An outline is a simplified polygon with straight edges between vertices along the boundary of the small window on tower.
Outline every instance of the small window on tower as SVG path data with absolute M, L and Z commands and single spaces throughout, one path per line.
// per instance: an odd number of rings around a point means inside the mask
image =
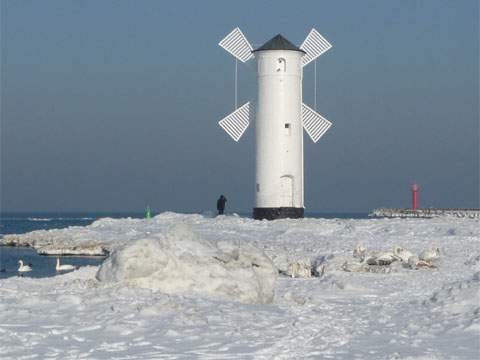
M 279 72 L 286 72 L 286 62 L 285 58 L 278 58 L 277 61 L 277 67 L 276 71 Z
M 289 123 L 285 123 L 285 133 L 286 135 L 290 135 L 291 131 L 291 124 Z

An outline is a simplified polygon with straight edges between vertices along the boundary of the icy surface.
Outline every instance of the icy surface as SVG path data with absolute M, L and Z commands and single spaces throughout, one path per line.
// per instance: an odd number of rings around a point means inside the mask
M 150 220 L 102 219 L 89 226 L 32 233 L 15 237 L 15 241 L 37 247 L 50 246 L 51 250 L 98 246 L 119 253 L 145 239 L 166 239 L 172 228 L 185 225 L 216 252 L 228 254 L 232 249 L 250 245 L 262 249 L 273 261 L 278 269 L 287 273 L 292 263 L 310 263 L 313 270 L 324 267 L 322 276 L 307 278 L 277 277 L 273 302 L 268 304 L 245 303 L 197 294 L 170 294 L 116 281 L 100 281 L 95 278 L 100 267 L 88 267 L 66 274 L 44 279 L 12 278 L 0 280 L 0 352 L 2 359 L 38 358 L 43 359 L 192 359 L 430 359 L 476 359 L 479 354 L 480 318 L 480 245 L 478 220 L 449 218 L 421 219 L 331 220 L 318 219 L 259 221 L 232 216 L 212 218 L 202 216 L 165 213 Z M 346 271 L 342 267 L 345 261 L 355 264 L 353 250 L 361 243 L 368 251 L 391 252 L 398 246 L 417 255 L 428 249 L 440 249 L 440 257 L 435 260 L 435 268 L 412 269 L 398 265 L 398 261 L 387 267 L 377 266 L 388 271 Z
M 108 259 L 101 266 L 96 276 L 97 280 L 119 282 L 159 291 L 168 294 L 182 294 L 208 296 L 226 298 L 242 302 L 263 303 L 269 303 L 273 300 L 275 282 L 278 272 L 272 262 L 261 250 L 248 244 L 242 244 L 236 245 L 230 242 L 215 242 L 204 239 L 193 233 L 187 225 L 183 224 L 172 227 L 165 235 L 161 233 L 146 239 L 136 240 L 114 251 Z

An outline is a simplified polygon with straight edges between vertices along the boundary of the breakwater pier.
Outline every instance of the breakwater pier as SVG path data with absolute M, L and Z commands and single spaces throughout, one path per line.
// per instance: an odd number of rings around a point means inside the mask
M 463 218 L 480 219 L 480 209 L 444 209 L 432 208 L 420 209 L 396 208 L 379 208 L 374 210 L 368 215 L 371 217 L 401 218 L 430 218 L 447 216 L 452 217 Z

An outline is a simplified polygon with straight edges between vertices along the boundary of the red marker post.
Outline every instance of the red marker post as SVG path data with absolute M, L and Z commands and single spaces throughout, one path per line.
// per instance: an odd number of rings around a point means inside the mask
M 418 193 L 420 189 L 419 185 L 415 183 L 411 186 L 412 196 L 412 210 L 414 210 L 414 211 L 418 209 Z

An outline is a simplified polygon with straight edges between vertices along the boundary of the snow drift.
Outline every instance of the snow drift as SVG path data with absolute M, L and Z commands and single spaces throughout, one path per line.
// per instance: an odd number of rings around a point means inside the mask
M 0 280 L 0 352 L 2 360 L 15 360 L 35 355 L 40 359 L 120 358 L 139 359 L 165 358 L 292 359 L 443 359 L 469 360 L 478 358 L 480 329 L 480 247 L 479 220 L 448 218 L 422 219 L 287 219 L 272 221 L 261 221 L 235 216 L 214 217 L 196 214 L 162 213 L 151 219 L 101 219 L 88 226 L 44 231 L 10 236 L 12 245 L 24 244 L 53 251 L 81 250 L 90 245 L 105 248 L 112 256 L 99 274 L 105 278 L 103 283 L 95 279 L 99 267 L 83 267 L 76 271 L 48 278 L 13 277 Z M 275 296 L 272 303 L 263 305 L 235 302 L 221 289 L 210 296 L 206 291 L 225 284 L 246 287 L 255 294 L 260 285 L 267 294 L 262 268 L 263 251 L 272 260 L 279 271 L 288 275 L 294 264 L 310 266 L 314 278 L 280 277 L 275 281 Z M 355 271 L 371 252 L 392 252 L 404 260 L 387 265 L 369 265 L 370 271 Z M 412 253 L 418 259 L 423 249 L 441 249 L 440 257 L 433 261 L 434 268 L 405 268 Z M 140 282 L 150 286 L 156 281 L 174 286 L 179 295 L 140 288 Z M 184 284 L 186 276 L 193 277 L 197 283 Z M 352 251 L 359 243 L 364 245 L 353 257 Z M 198 287 L 199 295 L 193 294 L 192 287 Z M 351 271 L 343 269 L 346 260 Z
M 114 251 L 108 259 L 101 266 L 96 276 L 98 280 L 103 281 L 123 282 L 128 284 L 159 291 L 169 294 L 183 294 L 209 296 L 232 299 L 240 302 L 269 303 L 273 301 L 275 280 L 278 272 L 272 262 L 262 251 L 251 245 L 235 245 L 231 242 L 213 241 L 206 240 L 195 233 L 185 224 L 180 224 L 174 226 L 165 233 L 158 233 L 147 238 L 136 240 Z

